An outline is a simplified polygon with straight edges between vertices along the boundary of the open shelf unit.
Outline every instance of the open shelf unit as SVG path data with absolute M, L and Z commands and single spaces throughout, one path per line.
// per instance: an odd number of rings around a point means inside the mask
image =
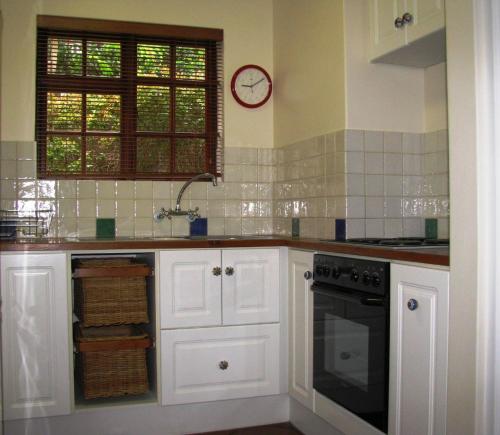
M 74 331 L 78 326 L 79 321 L 75 307 L 75 279 L 100 276 L 104 277 L 109 276 L 109 270 L 105 267 L 89 270 L 76 269 L 77 263 L 82 260 L 132 259 L 134 263 L 144 264 L 146 266 L 125 267 L 119 273 L 121 277 L 145 276 L 147 304 L 149 322 L 137 324 L 141 329 L 148 334 L 152 344 L 146 351 L 146 362 L 149 388 L 145 394 L 135 395 L 126 395 L 117 397 L 85 399 L 76 371 L 76 359 L 78 346 L 75 346 L 74 362 L 75 372 L 74 396 L 76 409 L 96 407 L 146 403 L 157 403 L 157 383 L 156 350 L 155 345 L 156 341 L 155 278 L 154 274 L 155 262 L 155 254 L 151 252 L 109 254 L 75 254 L 71 256 L 72 280 L 73 327 Z M 113 274 L 117 273 L 115 268 Z

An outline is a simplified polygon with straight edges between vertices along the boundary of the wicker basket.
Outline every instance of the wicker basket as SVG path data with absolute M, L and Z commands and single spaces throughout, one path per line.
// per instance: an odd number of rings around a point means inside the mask
M 86 328 L 78 328 L 75 339 L 79 353 L 77 360 L 77 378 L 80 383 L 85 399 L 116 397 L 127 395 L 138 395 L 146 393 L 149 387 L 146 360 L 146 348 L 151 347 L 151 341 L 145 333 L 133 326 L 120 326 L 116 327 Z
M 81 261 L 76 267 L 73 275 L 75 287 L 75 312 L 84 327 L 111 325 L 149 323 L 146 288 L 146 281 L 145 277 L 151 274 L 151 270 L 149 266 L 143 264 L 133 263 L 128 259 L 104 259 L 100 260 L 89 260 Z

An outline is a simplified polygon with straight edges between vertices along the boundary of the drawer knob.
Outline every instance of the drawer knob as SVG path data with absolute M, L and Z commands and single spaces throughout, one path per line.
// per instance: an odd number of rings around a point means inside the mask
M 214 267 L 212 271 L 213 275 L 216 276 L 220 276 L 221 274 L 221 267 Z
M 409 299 L 407 303 L 407 306 L 410 311 L 413 311 L 417 309 L 418 307 L 418 301 L 412 298 L 413 299 Z
M 221 370 L 225 370 L 227 369 L 229 365 L 228 361 L 227 361 L 223 360 L 225 361 L 220 361 L 219 363 L 219 367 Z
M 313 276 L 311 271 L 308 271 L 304 272 L 304 278 L 307 280 L 311 279 L 312 277 Z
M 233 275 L 234 273 L 234 268 L 230 266 L 229 266 L 225 268 L 225 274 L 229 276 Z

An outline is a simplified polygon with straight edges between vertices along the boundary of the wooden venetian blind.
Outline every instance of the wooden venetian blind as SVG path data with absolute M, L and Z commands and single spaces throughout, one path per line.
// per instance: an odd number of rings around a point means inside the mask
M 37 101 L 36 134 L 38 146 L 38 173 L 40 178 L 185 179 L 202 172 L 221 173 L 222 147 L 222 30 L 43 16 L 38 16 L 37 73 Z

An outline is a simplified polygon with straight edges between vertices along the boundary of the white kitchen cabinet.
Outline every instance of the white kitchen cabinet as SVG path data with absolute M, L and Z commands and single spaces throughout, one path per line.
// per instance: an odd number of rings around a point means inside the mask
M 1 275 L 2 303 L 3 380 L 4 396 L 4 416 L 6 420 L 22 418 L 43 417 L 69 414 L 71 409 L 70 390 L 69 318 L 67 270 L 66 254 L 62 253 L 38 254 L 24 254 L 2 255 L 0 271 Z
M 409 44 L 445 27 L 444 0 L 407 0 L 406 11 L 412 15 L 413 19 L 412 23 L 404 27 L 407 33 L 407 43 Z
M 391 52 L 407 44 L 407 36 L 404 28 L 397 28 L 395 25 L 395 19 L 403 15 L 405 8 L 405 0 L 370 0 L 370 7 L 371 33 L 371 58 L 377 58 L 384 54 Z
M 176 251 L 161 251 L 160 256 L 160 280 L 161 328 L 172 328 L 221 325 L 221 295 L 220 250 L 180 250 Z
M 289 282 L 289 371 L 289 395 L 312 410 L 313 406 L 313 305 L 313 293 L 309 290 L 312 283 L 313 253 L 295 250 L 290 250 L 288 264 Z
M 391 267 L 391 309 L 389 429 L 389 435 L 426 435 L 446 433 L 447 350 L 448 344 L 448 304 L 449 272 L 441 270 L 394 264 Z
M 279 322 L 279 249 L 273 249 L 229 249 L 227 250 L 208 250 L 162 251 L 160 255 L 160 289 L 161 325 L 163 329 L 177 328 Z
M 279 324 L 269 324 L 195 329 L 167 330 L 161 331 L 162 357 L 162 404 L 166 405 L 220 400 L 278 394 L 279 390 Z
M 279 271 L 279 251 L 275 249 L 248 249 L 246 250 L 222 250 L 222 257 L 223 274 L 222 283 L 222 308 L 223 324 L 228 325 L 279 322 L 279 288 L 280 284 Z
M 378 62 L 393 63 L 411 66 L 424 67 L 443 62 L 446 54 L 444 29 L 445 25 L 444 0 L 370 0 L 370 60 Z M 402 19 L 407 17 L 407 21 Z

